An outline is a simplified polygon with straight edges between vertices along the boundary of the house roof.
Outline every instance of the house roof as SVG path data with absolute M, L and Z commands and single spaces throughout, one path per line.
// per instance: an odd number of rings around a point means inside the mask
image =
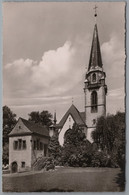
M 16 125 L 12 131 L 10 132 L 9 136 L 17 135 L 26 134 L 34 134 L 32 133 L 38 134 L 40 135 L 49 137 L 49 132 L 46 126 L 43 126 L 39 124 L 35 123 L 31 121 L 26 120 L 22 118 L 19 118 L 19 119 Z M 18 130 L 18 125 L 17 125 L 19 122 L 20 121 L 28 128 L 24 129 L 24 128 L 19 131 Z
M 85 122 L 83 121 L 85 121 L 84 112 L 82 112 L 80 113 L 76 107 L 72 104 L 71 106 L 63 117 L 59 123 L 58 125 L 57 123 L 57 127 L 60 128 L 61 128 L 65 125 L 64 124 L 66 121 L 69 115 L 71 115 L 72 116 L 74 121 L 79 125 L 82 126 L 86 126 Z
M 85 121 L 85 112 L 80 112 L 80 115 L 83 121 Z

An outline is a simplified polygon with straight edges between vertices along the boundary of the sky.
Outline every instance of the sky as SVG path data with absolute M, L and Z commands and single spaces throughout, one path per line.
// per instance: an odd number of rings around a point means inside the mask
M 125 2 L 9 2 L 5 2 L 3 5 L 3 105 L 7 105 L 17 116 L 17 118 L 22 117 L 28 119 L 28 114 L 33 111 L 40 111 L 47 110 L 53 114 L 56 110 L 58 123 L 72 103 L 72 98 L 74 104 L 78 109 L 80 111 L 84 111 L 84 90 L 83 92 L 85 75 L 88 67 L 95 20 L 94 15 L 94 6 L 97 5 L 97 24 L 104 71 L 106 72 L 106 82 L 108 89 L 107 97 L 106 101 L 107 113 L 114 114 L 118 111 L 124 111 L 125 109 L 124 101 L 125 95 L 125 21 Z

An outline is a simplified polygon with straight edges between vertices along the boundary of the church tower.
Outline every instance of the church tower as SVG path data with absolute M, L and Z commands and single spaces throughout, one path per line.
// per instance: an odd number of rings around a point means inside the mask
M 87 138 L 91 143 L 92 141 L 91 132 L 95 129 L 96 125 L 97 118 L 101 116 L 106 116 L 106 102 L 107 86 L 105 83 L 106 74 L 105 73 L 103 70 L 103 66 L 102 62 L 100 46 L 99 41 L 97 25 L 97 22 L 95 22 L 94 30 L 93 35 L 91 50 L 89 62 L 88 69 L 86 73 L 85 80 L 84 92 L 85 96 L 85 114 L 87 129 Z M 95 8 L 95 20 L 97 16 L 96 10 L 96 6 Z

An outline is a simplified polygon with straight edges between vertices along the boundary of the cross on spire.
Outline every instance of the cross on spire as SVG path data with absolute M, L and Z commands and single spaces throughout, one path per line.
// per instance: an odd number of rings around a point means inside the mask
M 74 100 L 72 96 L 72 105 L 74 102 Z
M 94 17 L 97 17 L 97 8 L 98 8 L 95 4 L 95 7 L 93 8 L 95 11 Z

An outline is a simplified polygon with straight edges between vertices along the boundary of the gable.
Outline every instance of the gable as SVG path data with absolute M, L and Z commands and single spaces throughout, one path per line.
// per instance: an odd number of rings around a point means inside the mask
M 80 125 L 81 126 L 86 126 L 86 125 L 83 119 L 82 118 L 81 114 L 80 113 L 74 105 L 72 105 L 66 113 L 61 120 L 58 125 L 58 128 L 63 128 L 64 125 L 69 115 L 71 115 L 76 124 Z
M 37 134 L 43 136 L 49 137 L 49 132 L 46 126 L 43 126 L 39 124 L 35 123 L 31 121 L 26 120 L 21 118 L 20 117 L 17 123 L 13 129 L 10 133 L 9 136 L 20 135 L 26 135 L 30 134 L 29 135 L 33 133 L 33 134 Z
M 25 125 L 21 119 L 22 118 L 19 118 L 17 123 L 13 129 L 9 134 L 9 136 L 14 135 L 18 135 L 27 134 L 31 134 L 31 132 Z

